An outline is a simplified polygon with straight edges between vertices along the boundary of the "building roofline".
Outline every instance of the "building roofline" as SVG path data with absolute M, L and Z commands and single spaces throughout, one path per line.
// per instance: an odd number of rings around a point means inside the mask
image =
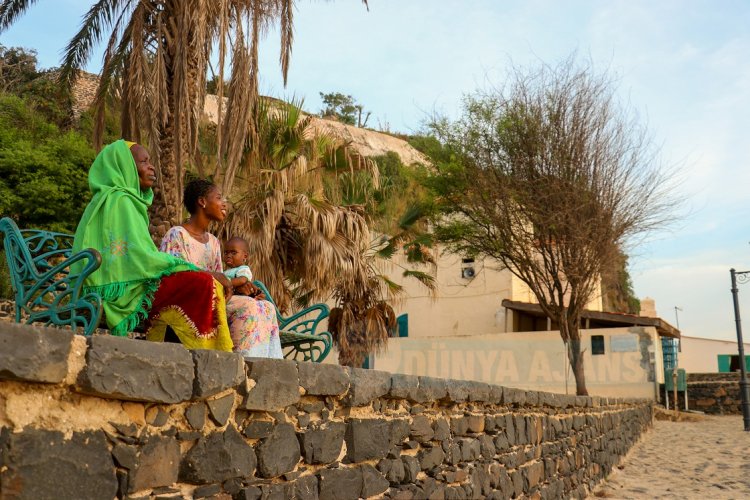
M 681 335 L 679 330 L 661 318 L 640 316 L 632 314 L 585 310 L 582 312 L 582 318 L 596 320 L 602 323 L 611 323 L 611 327 L 624 326 L 652 326 L 656 328 L 658 334 L 663 337 L 676 338 L 680 338 Z M 502 306 L 508 309 L 528 313 L 535 316 L 542 317 L 546 317 L 539 304 L 503 299 Z

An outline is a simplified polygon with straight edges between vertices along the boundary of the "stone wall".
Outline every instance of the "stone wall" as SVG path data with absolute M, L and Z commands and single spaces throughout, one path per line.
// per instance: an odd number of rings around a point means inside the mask
M 651 401 L 580 397 L 525 391 L 486 384 L 276 360 L 243 360 L 239 355 L 210 351 L 188 351 L 178 344 L 158 344 L 109 336 L 79 337 L 69 331 L 0 323 L 0 498 L 103 498 L 327 499 L 382 498 L 581 498 L 606 475 L 652 422 Z
M 690 408 L 710 414 L 742 414 L 739 384 L 740 377 L 739 373 L 704 373 L 688 374 L 688 402 Z
M 93 104 L 95 100 L 99 82 L 99 76 L 94 74 L 83 71 L 79 71 L 71 90 L 72 102 L 72 112 L 74 119 L 78 119 L 82 113 L 89 109 Z

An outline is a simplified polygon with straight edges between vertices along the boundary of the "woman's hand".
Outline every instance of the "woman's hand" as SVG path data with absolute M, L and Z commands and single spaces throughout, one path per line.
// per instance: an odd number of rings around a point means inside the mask
M 263 293 L 260 288 L 257 287 L 250 282 L 243 285 L 243 290 L 241 293 L 257 300 L 266 300 L 266 296 Z
M 257 290 L 252 283 L 248 281 L 236 287 L 235 288 L 236 293 L 242 295 L 247 296 L 251 296 Z

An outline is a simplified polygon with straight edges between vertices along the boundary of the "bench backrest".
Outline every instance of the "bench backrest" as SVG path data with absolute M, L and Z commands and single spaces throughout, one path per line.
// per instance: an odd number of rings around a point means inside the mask
M 41 322 L 47 325 L 81 327 L 87 335 L 92 333 L 101 319 L 101 300 L 98 296 L 83 293 L 83 283 L 86 277 L 96 270 L 101 263 L 101 257 L 95 249 L 87 249 L 72 255 L 73 235 L 37 230 L 20 230 L 11 218 L 0 219 L 0 231 L 4 233 L 3 242 L 15 303 L 15 322 Z M 70 266 L 76 262 L 82 262 L 81 271 L 74 274 L 70 272 Z

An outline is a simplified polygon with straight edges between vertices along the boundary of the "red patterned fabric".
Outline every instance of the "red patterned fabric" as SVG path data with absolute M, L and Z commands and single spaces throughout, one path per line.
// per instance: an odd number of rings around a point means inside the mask
M 146 331 L 150 329 L 152 320 L 157 317 L 165 310 L 173 310 L 179 312 L 185 319 L 196 338 L 215 336 L 219 319 L 216 313 L 216 296 L 214 290 L 214 278 L 206 272 L 192 271 L 186 271 L 173 274 L 162 278 L 160 285 L 154 296 L 148 320 L 146 326 Z

